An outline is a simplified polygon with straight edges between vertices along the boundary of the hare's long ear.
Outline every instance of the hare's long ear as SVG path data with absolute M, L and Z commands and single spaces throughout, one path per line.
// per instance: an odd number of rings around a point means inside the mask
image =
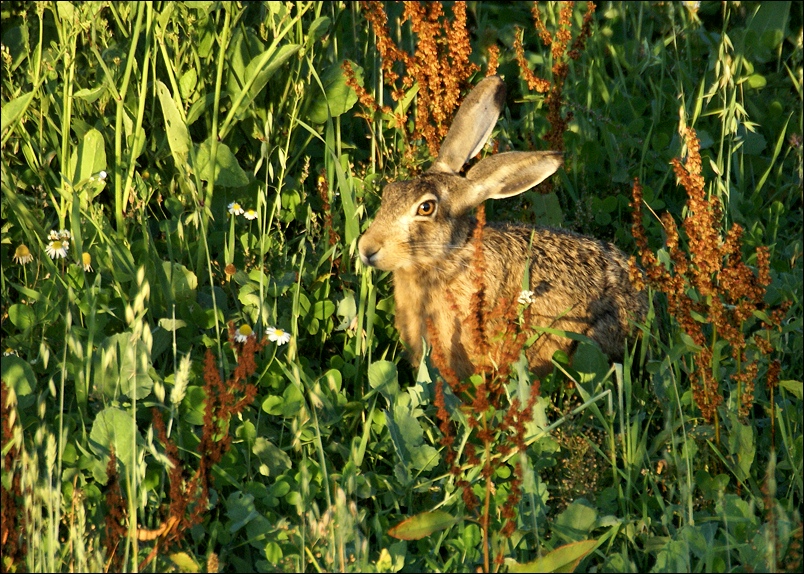
M 428 171 L 433 172 L 454 174 L 459 172 L 467 160 L 478 153 L 489 137 L 503 107 L 505 99 L 505 84 L 499 76 L 489 76 L 481 81 L 469 94 L 462 103 L 440 148 L 438 157 Z
M 470 169 L 466 176 L 467 184 L 453 199 L 454 209 L 460 212 L 474 208 L 488 198 L 497 199 L 504 198 L 519 194 L 537 185 L 555 172 L 563 163 L 562 152 L 545 151 L 543 152 L 508 152 L 486 157 Z

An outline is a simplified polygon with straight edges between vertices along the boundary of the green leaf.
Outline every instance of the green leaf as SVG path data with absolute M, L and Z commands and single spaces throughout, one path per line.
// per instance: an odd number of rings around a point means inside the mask
M 172 332 L 176 331 L 181 328 L 187 326 L 186 322 L 180 319 L 175 319 L 163 318 L 158 321 L 159 326 L 167 331 Z
M 249 184 L 248 176 L 240 166 L 235 156 L 226 144 L 219 142 L 217 148 L 214 169 L 215 186 L 234 187 L 240 187 Z M 213 167 L 211 157 L 212 140 L 211 138 L 200 144 L 196 157 L 197 168 L 201 179 L 208 182 L 213 179 Z
M 202 387 L 190 385 L 187 390 L 184 398 L 182 401 L 182 409 L 184 412 L 184 420 L 194 425 L 199 425 L 203 424 L 206 396 Z
M 737 478 L 743 481 L 747 480 L 750 475 L 750 470 L 756 453 L 754 432 L 752 427 L 741 423 L 736 413 L 730 413 L 731 427 L 729 435 L 729 446 L 730 452 L 736 460 L 736 464 L 734 470 Z
M 276 480 L 276 481 L 269 489 L 270 495 L 275 497 L 280 498 L 284 497 L 290 493 L 291 487 L 282 476 Z
M 290 469 L 292 465 L 289 457 L 285 452 L 263 437 L 257 437 L 255 441 L 252 450 L 253 454 L 256 455 L 260 462 L 259 471 L 263 476 L 276 476 L 280 475 L 286 470 Z
M 192 143 L 187 126 L 183 117 L 176 105 L 167 87 L 161 81 L 157 81 L 157 92 L 162 110 L 166 128 L 168 143 L 172 153 L 177 168 L 187 163 L 187 157 Z
M 153 381 L 148 374 L 151 363 L 150 351 L 141 340 L 133 340 L 130 332 L 108 336 L 100 345 L 94 356 L 95 360 L 93 384 L 96 391 L 100 391 L 108 398 L 117 399 L 121 394 L 131 398 L 143 399 L 149 395 L 153 386 Z
M 269 395 L 263 402 L 261 407 L 263 411 L 270 415 L 277 416 L 282 416 L 282 410 L 283 398 L 279 396 L 275 395 Z
M 94 174 L 106 169 L 107 165 L 105 150 L 105 143 L 102 135 L 98 130 L 93 128 L 86 132 L 80 140 L 78 145 L 74 150 L 70 160 L 70 171 L 73 175 L 73 184 L 77 184 L 87 179 Z
M 241 439 L 245 440 L 246 444 L 253 446 L 257 438 L 257 433 L 256 426 L 250 420 L 246 420 L 241 425 L 237 427 L 236 432 L 236 436 Z
M 344 297 L 338 304 L 336 314 L 342 320 L 334 330 L 338 331 L 348 330 L 357 314 L 357 307 L 353 292 L 346 290 L 344 292 Z
M 506 564 L 509 572 L 518 573 L 523 572 L 573 572 L 581 560 L 594 550 L 598 544 L 598 540 L 585 540 L 558 547 L 547 554 L 531 562 L 521 564 L 512 559 L 507 559 Z
M 546 194 L 536 193 L 532 194 L 531 202 L 533 211 L 536 219 L 540 224 L 557 227 L 562 226 L 564 222 L 563 213 L 557 195 L 553 192 Z
M 604 376 L 609 368 L 609 363 L 606 356 L 595 343 L 581 342 L 578 347 L 573 357 L 572 366 L 582 377 L 582 382 Z
M 260 516 L 255 507 L 254 502 L 254 496 L 250 494 L 246 494 L 240 491 L 236 491 L 230 495 L 226 501 L 227 515 L 232 522 L 228 530 L 233 533 L 241 529 L 252 520 Z
M 761 3 L 757 6 L 756 11 L 750 19 L 747 26 L 747 30 L 756 33 L 757 37 L 761 39 L 765 48 L 769 50 L 773 50 L 783 41 L 789 18 L 789 14 L 791 5 L 790 1 L 778 2 Z
M 270 541 L 265 544 L 264 550 L 264 554 L 268 562 L 272 564 L 278 564 L 282 561 L 283 555 L 282 548 L 276 541 Z
M 195 301 L 198 280 L 195 274 L 180 263 L 171 263 L 169 260 L 162 263 L 164 272 L 170 284 L 171 294 L 175 302 L 190 301 Z
M 251 60 L 245 70 L 246 88 L 250 87 L 247 99 L 241 103 L 241 107 L 246 107 L 257 95 L 263 91 L 268 81 L 279 68 L 290 58 L 300 50 L 302 44 L 287 44 L 280 47 L 271 53 L 268 51 L 264 52 Z
M 324 94 L 320 94 L 317 89 L 311 90 L 312 101 L 308 113 L 308 118 L 312 123 L 323 124 L 327 121 L 328 117 L 338 117 L 352 108 L 358 99 L 357 95 L 351 87 L 347 86 L 345 74 L 341 62 L 330 66 L 320 79 L 324 89 Z M 363 85 L 363 69 L 352 61 L 352 68 L 355 73 L 355 78 L 359 85 Z
M 144 342 L 138 339 L 132 339 L 131 332 L 124 332 L 107 337 L 101 344 L 95 355 L 94 382 L 94 388 L 110 398 L 116 398 L 121 394 L 133 399 L 141 400 L 150 394 L 153 386 L 153 381 L 148 373 L 151 363 L 150 352 Z
M 75 11 L 75 7 L 71 3 L 67 2 L 68 3 L 58 3 L 56 4 L 58 16 L 62 23 L 68 24 L 72 24 L 76 20 Z
M 30 365 L 24 360 L 14 355 L 10 355 L 3 358 L 2 363 L 2 380 L 13 388 L 17 396 L 24 396 L 30 394 L 36 387 L 36 377 Z
M 389 530 L 388 534 L 393 537 L 404 540 L 418 540 L 437 532 L 450 527 L 461 520 L 453 516 L 447 512 L 438 510 L 436 511 L 428 511 L 409 518 L 396 525 Z
M 656 557 L 656 563 L 651 571 L 654 572 L 666 572 L 670 573 L 679 572 L 692 572 L 689 548 L 688 544 L 684 541 L 678 540 L 670 540 L 661 548 Z
M 799 399 L 802 399 L 804 394 L 804 385 L 802 381 L 792 380 L 783 380 L 779 382 L 780 387 L 781 386 L 791 393 Z
M 16 122 L 19 118 L 27 109 L 34 95 L 33 90 L 16 98 L 3 105 L 2 113 L 0 116 L 0 132 L 5 137 L 6 130 Z
M 13 325 L 21 331 L 26 331 L 32 327 L 37 323 L 36 318 L 36 314 L 33 308 L 27 305 L 17 303 L 11 306 L 8 311 L 9 318 Z
M 759 74 L 753 74 L 747 78 L 747 82 L 749 86 L 754 89 L 757 89 L 765 87 L 767 83 L 767 81 L 765 77 Z
M 585 539 L 586 535 L 594 528 L 597 521 L 597 510 L 589 505 L 585 499 L 581 498 L 571 503 L 554 521 L 554 530 L 561 538 L 575 542 Z
M 129 472 L 136 460 L 136 444 L 142 444 L 142 437 L 136 429 L 136 421 L 133 414 L 115 407 L 107 407 L 95 416 L 89 438 L 89 445 L 91 449 L 105 466 L 108 462 L 111 448 L 114 448 L 116 458 L 124 466 L 124 472 Z
M 133 340 L 129 333 L 118 335 L 118 342 L 120 350 L 120 380 L 122 393 L 131 399 L 141 400 L 150 395 L 153 385 L 153 381 L 148 372 L 151 366 L 150 353 L 144 342 L 138 339 Z
M 205 14 L 209 12 L 211 8 L 215 3 L 211 0 L 200 0 L 196 1 L 187 1 L 185 4 L 187 8 L 192 9 Z
M 191 68 L 183 74 L 179 82 L 179 90 L 183 100 L 190 100 L 197 83 L 197 71 L 195 68 Z
M 378 390 L 392 405 L 394 399 L 399 393 L 398 377 L 396 364 L 386 360 L 382 360 L 373 362 L 369 367 L 368 374 L 370 388 Z
M 717 501 L 719 496 L 725 491 L 729 481 L 729 476 L 725 474 L 720 474 L 714 477 L 704 470 L 698 470 L 695 475 L 695 481 L 705 498 L 712 501 Z
M 332 301 L 326 300 L 317 301 L 313 304 L 311 312 L 312 317 L 317 319 L 322 320 L 329 318 L 335 311 L 335 305 Z
M 282 415 L 286 417 L 292 417 L 298 415 L 303 406 L 303 397 L 298 387 L 294 384 L 290 384 L 283 393 Z
M 330 369 L 323 375 L 322 379 L 325 379 L 329 388 L 335 392 L 339 392 L 342 387 L 343 375 L 340 370 L 334 369 Z
M 245 80 L 242 90 L 232 96 L 234 103 L 219 131 L 220 138 L 224 138 L 228 132 L 233 121 L 253 100 L 256 96 L 262 92 L 272 75 L 292 56 L 300 50 L 302 44 L 287 44 L 278 48 L 271 48 L 251 60 L 245 71 Z
M 85 88 L 78 91 L 73 94 L 74 98 L 82 99 L 88 103 L 92 103 L 96 101 L 103 93 L 106 89 L 105 85 L 102 84 L 93 88 Z
M 313 21 L 310 25 L 307 32 L 308 39 L 307 40 L 308 46 L 312 45 L 316 41 L 323 37 L 327 33 L 328 29 L 331 24 L 331 18 L 324 16 L 320 16 Z
M 298 414 L 302 407 L 302 396 L 296 385 L 292 384 L 286 387 L 281 397 L 273 395 L 268 396 L 262 403 L 262 408 L 264 412 L 275 416 L 292 417 Z
M 423 436 L 423 430 L 417 418 L 413 416 L 406 405 L 394 404 L 393 413 L 385 410 L 386 422 L 397 454 L 405 465 L 421 471 L 426 471 L 434 467 L 439 461 L 438 451 L 431 446 L 424 443 Z

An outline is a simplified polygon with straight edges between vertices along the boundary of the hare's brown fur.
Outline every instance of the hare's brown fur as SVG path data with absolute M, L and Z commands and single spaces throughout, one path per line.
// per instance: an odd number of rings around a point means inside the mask
M 552 152 L 512 152 L 484 158 L 464 176 L 456 175 L 465 161 L 479 149 L 489 135 L 502 106 L 504 87 L 499 77 L 485 80 L 465 99 L 433 167 L 417 179 L 389 184 L 384 190 L 381 207 L 375 219 L 358 244 L 363 263 L 393 272 L 397 327 L 416 364 L 422 356 L 422 339 L 430 341 L 426 323 L 430 320 L 451 368 L 462 378 L 472 373 L 476 364 L 497 360 L 506 341 L 490 339 L 490 357 L 477 357 L 473 337 L 466 326 L 472 297 L 478 288 L 476 273 L 472 268 L 474 249 L 470 238 L 477 223 L 469 212 L 487 198 L 502 198 L 520 193 L 552 174 L 561 163 L 560 155 Z M 514 302 L 522 289 L 525 266 L 529 264 L 529 287 L 534 293 L 530 309 L 532 326 L 547 327 L 583 334 L 593 339 L 612 360 L 621 360 L 631 320 L 643 320 L 647 307 L 647 297 L 630 284 L 627 258 L 615 246 L 565 230 L 489 222 L 483 231 L 485 310 L 487 316 L 500 299 Z M 556 349 L 571 354 L 575 343 L 568 338 L 545 333 L 527 351 L 530 367 L 541 374 L 551 369 L 551 358 Z

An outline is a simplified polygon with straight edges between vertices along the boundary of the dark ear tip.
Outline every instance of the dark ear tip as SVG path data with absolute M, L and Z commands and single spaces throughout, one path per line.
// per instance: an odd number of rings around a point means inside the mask
M 558 159 L 562 165 L 565 160 L 566 156 L 566 152 L 562 151 L 555 150 L 551 150 L 544 153 L 551 158 Z

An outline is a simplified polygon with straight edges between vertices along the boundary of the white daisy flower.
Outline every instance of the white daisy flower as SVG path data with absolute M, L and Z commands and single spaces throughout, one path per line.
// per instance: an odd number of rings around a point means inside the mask
M 250 208 L 244 212 L 244 217 L 249 220 L 253 220 L 257 218 L 258 217 L 258 213 L 254 209 Z
M 18 356 L 18 355 L 17 351 L 10 347 L 9 347 L 3 352 L 3 356 Z
M 61 229 L 58 233 L 60 239 L 67 241 L 71 240 L 71 234 L 68 230 L 64 229 Z
M 14 261 L 20 264 L 27 264 L 33 260 L 33 256 L 28 247 L 24 244 L 20 244 L 16 249 L 13 258 Z
M 246 324 L 243 324 L 236 330 L 235 335 L 235 341 L 239 343 L 245 343 L 250 336 L 253 336 L 253 332 L 250 326 Z
M 49 241 L 46 247 L 46 251 L 47 255 L 51 257 L 51 259 L 65 258 L 69 249 L 69 241 L 59 239 Z
M 533 303 L 535 300 L 533 296 L 534 292 L 530 290 L 524 290 L 520 292 L 518 299 L 518 303 L 521 305 L 527 306 Z
M 228 209 L 229 213 L 235 215 L 241 215 L 245 212 L 241 205 L 237 202 L 233 202 L 229 204 Z
M 91 272 L 94 270 L 91 266 L 92 260 L 91 255 L 87 252 L 83 252 L 82 255 L 82 260 L 84 271 Z
M 48 235 L 48 241 L 55 241 L 60 239 L 60 237 L 59 232 L 55 230 L 51 230 Z
M 270 341 L 275 342 L 279 345 L 283 345 L 289 341 L 291 337 L 290 333 L 287 332 L 280 328 L 270 327 L 267 330 L 267 335 Z

